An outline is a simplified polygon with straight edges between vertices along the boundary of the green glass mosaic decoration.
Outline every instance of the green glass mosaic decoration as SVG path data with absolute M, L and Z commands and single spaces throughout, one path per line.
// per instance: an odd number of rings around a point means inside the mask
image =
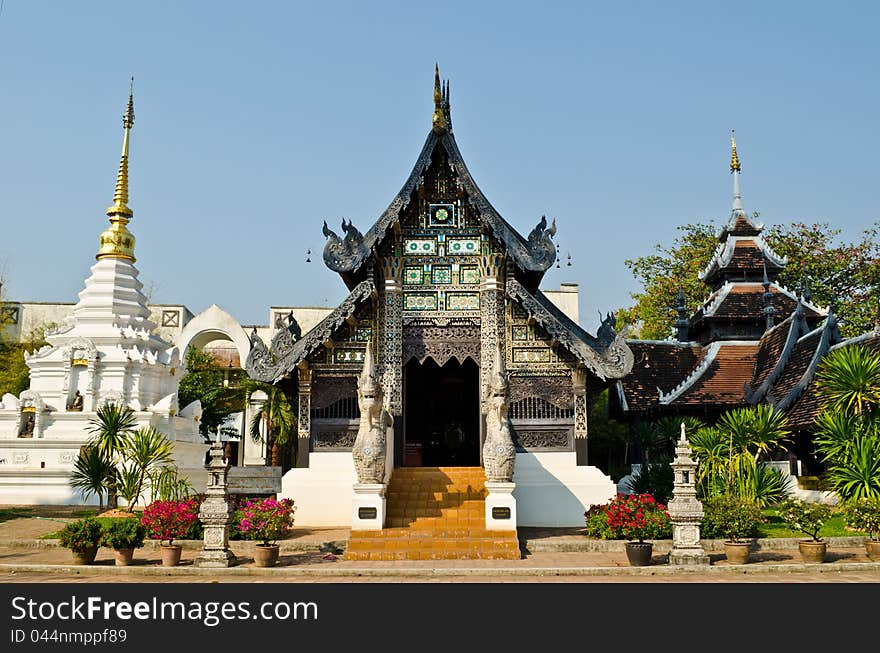
M 475 285 L 480 283 L 480 273 L 478 268 L 470 266 L 460 268 L 460 284 L 473 284 Z
M 452 284 L 452 272 L 450 266 L 434 266 L 432 272 L 432 279 L 434 284 Z
M 446 297 L 446 310 L 473 310 L 475 311 L 480 309 L 480 297 L 478 293 L 448 293 Z
M 514 348 L 513 353 L 513 360 L 517 363 L 545 363 L 550 362 L 550 352 L 549 348 L 531 348 L 527 349 L 523 348 Z
M 334 350 L 334 361 L 337 363 L 353 363 L 362 362 L 364 359 L 364 349 L 346 349 L 338 348 Z
M 450 255 L 480 255 L 480 238 L 450 238 L 448 242 L 448 251 Z
M 421 293 L 409 292 L 404 294 L 404 310 L 415 311 L 426 311 L 438 309 L 438 302 L 437 295 L 433 293 Z
M 406 239 L 404 242 L 404 254 L 409 256 L 430 255 L 435 255 L 437 251 L 437 241 L 434 239 Z
M 520 341 L 525 341 L 529 340 L 529 332 L 527 326 L 518 326 L 516 325 L 512 327 L 512 336 L 513 340 Z
M 404 285 L 422 285 L 424 277 L 422 267 L 406 267 L 404 274 Z

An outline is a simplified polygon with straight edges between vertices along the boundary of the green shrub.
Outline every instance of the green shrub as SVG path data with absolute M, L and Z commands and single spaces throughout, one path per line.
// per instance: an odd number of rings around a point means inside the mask
M 126 549 L 139 548 L 143 546 L 146 535 L 146 530 L 138 518 L 117 518 L 102 530 L 101 543 L 103 546 L 115 549 Z
M 649 494 L 661 503 L 666 504 L 672 496 L 674 478 L 672 469 L 669 460 L 663 459 L 662 460 L 642 465 L 638 473 L 634 475 L 627 483 L 629 490 L 634 494 Z
M 611 530 L 608 524 L 608 519 L 603 505 L 592 505 L 589 510 L 584 513 L 586 525 L 586 533 L 587 537 L 598 539 L 611 539 Z
M 876 498 L 860 498 L 845 503 L 842 509 L 842 513 L 847 525 L 858 530 L 869 533 L 870 537 L 875 540 L 880 539 L 880 499 Z
M 701 535 L 708 539 L 723 539 L 734 542 L 757 536 L 759 527 L 765 520 L 761 508 L 754 502 L 732 495 L 720 495 L 707 500 L 704 504 L 704 515 L 701 527 Z
M 61 531 L 59 538 L 62 546 L 76 552 L 83 552 L 90 548 L 100 546 L 102 535 L 102 529 L 99 523 L 96 519 L 90 517 L 68 523 Z
M 779 504 L 778 509 L 779 515 L 791 529 L 809 536 L 814 541 L 820 541 L 819 532 L 824 525 L 830 518 L 832 514 L 831 508 L 827 505 L 789 498 Z

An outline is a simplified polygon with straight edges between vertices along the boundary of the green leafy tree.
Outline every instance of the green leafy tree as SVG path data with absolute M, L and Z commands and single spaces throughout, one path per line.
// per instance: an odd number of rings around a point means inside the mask
M 841 231 L 825 223 L 808 225 L 800 221 L 768 227 L 763 234 L 770 247 L 779 254 L 788 257 L 789 263 L 779 276 L 779 284 L 800 292 L 807 277 L 812 302 L 820 306 L 832 305 L 840 321 L 841 333 L 845 336 L 857 335 L 871 328 L 877 319 L 877 307 L 880 298 L 880 222 L 865 231 L 851 243 L 841 239 Z M 710 290 L 697 276 L 706 267 L 718 245 L 716 224 L 710 222 L 686 224 L 677 228 L 679 232 L 670 246 L 656 245 L 653 253 L 625 261 L 642 289 L 632 294 L 633 305 L 617 312 L 617 329 L 629 325 L 634 334 L 647 339 L 665 339 L 673 333 L 680 281 L 684 292 L 689 316 L 704 301 Z
M 5 325 L 0 322 L 0 397 L 7 392 L 17 397 L 29 387 L 29 369 L 26 364 L 24 356 L 26 352 L 33 352 L 47 344 L 45 337 L 46 333 L 57 326 L 55 323 L 48 323 L 32 330 L 20 342 L 13 339 L 6 333 Z
M 627 470 L 625 460 L 627 437 L 627 428 L 625 424 L 611 418 L 608 411 L 608 391 L 607 389 L 597 395 L 591 404 L 588 420 L 589 434 L 589 458 L 590 464 L 596 465 L 605 473 L 616 479 L 625 474 Z
M 209 436 L 216 431 L 227 416 L 243 409 L 242 394 L 236 389 L 241 375 L 241 370 L 231 370 L 232 379 L 226 376 L 231 372 L 217 364 L 212 354 L 191 346 L 186 353 L 186 374 L 181 378 L 178 389 L 178 404 L 183 407 L 196 400 L 201 402 L 202 410 L 200 428 L 202 435 Z M 229 382 L 228 386 L 223 383 L 228 378 Z

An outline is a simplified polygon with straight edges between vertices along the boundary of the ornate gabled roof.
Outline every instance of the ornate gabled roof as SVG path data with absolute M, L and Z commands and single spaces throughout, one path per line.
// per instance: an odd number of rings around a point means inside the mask
M 359 272 L 372 253 L 382 242 L 392 226 L 398 222 L 430 164 L 437 148 L 445 150 L 449 164 L 457 177 L 457 182 L 464 190 L 482 222 L 503 245 L 511 259 L 523 272 L 541 276 L 555 262 L 556 248 L 551 238 L 556 232 L 555 220 L 549 227 L 544 216 L 525 239 L 494 208 L 475 182 L 464 161 L 452 132 L 448 104 L 448 85 L 435 112 L 435 120 L 410 175 L 399 192 L 371 228 L 363 235 L 350 223 L 343 222 L 343 238 L 324 225 L 323 233 L 327 238 L 323 255 L 325 263 L 330 269 L 343 275 L 350 287 L 355 284 Z
M 761 317 L 764 301 L 762 284 L 758 282 L 727 282 L 713 292 L 695 312 L 691 320 L 692 325 L 706 318 L 715 317 L 729 320 L 742 319 L 757 319 Z M 800 302 L 804 314 L 812 318 L 819 318 L 827 316 L 827 310 L 799 298 L 791 291 L 777 283 L 770 283 L 769 288 L 772 303 L 776 315 L 790 315 Z
M 726 269 L 733 270 L 745 270 L 759 277 L 766 259 L 768 269 L 778 273 L 787 265 L 788 261 L 787 257 L 777 254 L 761 236 L 741 235 L 735 235 L 731 233 L 719 244 L 706 267 L 699 275 L 700 280 L 710 283 L 721 272 Z
M 660 405 L 676 404 L 705 405 L 727 405 L 734 406 L 742 403 L 744 394 L 744 384 L 751 380 L 759 345 L 755 342 L 722 341 L 713 343 L 709 346 L 700 363 L 678 386 L 667 394 L 658 388 Z
M 295 341 L 289 327 L 280 329 L 273 338 L 268 349 L 256 333 L 256 328 L 251 336 L 251 348 L 247 358 L 245 368 L 251 379 L 268 383 L 276 383 L 296 369 L 297 365 L 324 343 L 352 316 L 360 305 L 376 295 L 376 288 L 372 280 L 368 279 L 358 284 L 340 305 L 299 340 Z
M 658 405 L 658 389 L 670 391 L 698 365 L 703 355 L 703 349 L 698 343 L 692 342 L 637 340 L 626 341 L 634 356 L 633 370 L 616 384 L 616 395 L 620 410 L 638 413 L 649 412 Z
M 796 342 L 788 364 L 777 382 L 772 387 L 767 395 L 769 401 L 777 410 L 786 411 L 800 397 L 810 384 L 822 359 L 832 344 L 840 340 L 836 318 L 832 312 L 820 327 L 803 336 Z
M 616 334 L 613 329 L 613 316 L 607 316 L 598 330 L 596 337 L 592 336 L 571 319 L 541 292 L 530 293 L 521 283 L 514 279 L 508 279 L 506 288 L 508 296 L 517 301 L 546 332 L 563 346 L 600 379 L 619 379 L 630 373 L 633 365 L 633 355 L 622 334 Z
M 787 318 L 767 331 L 761 338 L 760 347 L 756 361 L 755 372 L 752 382 L 746 389 L 746 402 L 751 405 L 755 405 L 764 399 L 772 386 L 776 384 L 789 361 L 790 357 L 799 338 L 809 330 L 806 322 L 803 317 L 803 305 L 799 302 L 795 312 Z

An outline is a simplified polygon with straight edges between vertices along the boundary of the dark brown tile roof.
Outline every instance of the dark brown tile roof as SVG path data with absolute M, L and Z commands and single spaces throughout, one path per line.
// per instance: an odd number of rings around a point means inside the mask
M 769 392 L 774 401 L 781 401 L 788 395 L 807 370 L 821 340 L 821 329 L 816 329 L 800 339 L 795 345 L 787 363 L 777 382 L 773 385 Z
M 738 236 L 756 236 L 761 233 L 761 229 L 754 224 L 743 214 L 739 212 L 733 224 L 728 223 L 725 227 L 725 231 L 731 235 Z
M 658 388 L 665 392 L 669 392 L 683 380 L 699 363 L 702 357 L 702 348 L 695 343 L 684 343 L 636 340 L 626 341 L 635 356 L 632 372 L 621 380 L 625 398 L 629 411 L 640 412 L 648 410 L 658 404 L 659 396 Z
M 760 341 L 760 347 L 756 359 L 754 375 L 750 384 L 753 390 L 757 390 L 776 366 L 782 353 L 792 327 L 793 316 L 790 316 L 764 334 Z
M 745 395 L 744 384 L 751 382 L 754 373 L 756 359 L 760 346 L 757 342 L 753 344 L 720 344 L 714 359 L 708 366 L 683 393 L 671 401 L 669 405 L 689 405 L 702 404 L 738 406 L 743 404 Z
M 786 413 L 790 427 L 798 430 L 811 428 L 821 408 L 815 375 L 804 392 L 792 405 Z M 834 348 L 861 344 L 879 352 L 880 352 L 880 336 L 877 332 L 869 333 L 845 341 Z
M 692 324 L 696 324 L 699 320 L 713 317 L 728 320 L 761 318 L 763 314 L 764 302 L 764 289 L 762 283 L 752 282 L 734 282 L 728 290 L 726 286 L 712 293 L 703 305 L 696 311 L 692 320 Z M 779 321 L 791 315 L 797 306 L 797 299 L 784 291 L 777 284 L 772 284 L 770 288 L 771 294 L 771 302 L 775 310 L 775 318 Z M 804 313 L 809 319 L 822 317 L 822 314 L 809 305 L 804 305 Z M 726 293 L 719 305 L 714 307 L 713 303 L 722 293 Z M 711 315 L 706 315 L 706 309 L 711 311 Z

